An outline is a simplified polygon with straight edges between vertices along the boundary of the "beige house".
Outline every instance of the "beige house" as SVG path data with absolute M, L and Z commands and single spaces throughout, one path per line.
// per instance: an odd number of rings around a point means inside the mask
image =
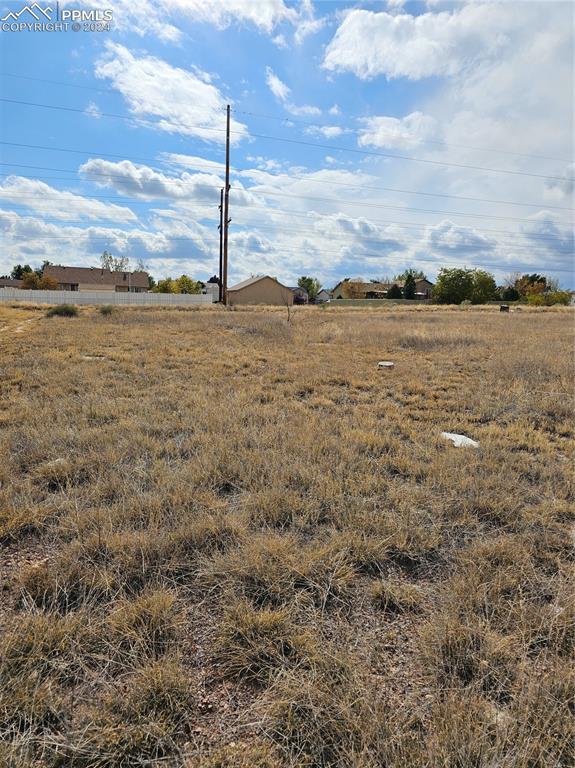
M 237 284 L 227 289 L 228 297 L 228 303 L 231 305 L 250 304 L 259 304 L 285 306 L 292 306 L 294 299 L 294 294 L 292 290 L 278 282 L 275 278 L 268 276 L 261 276 L 248 279 Z
M 93 290 L 117 292 L 147 292 L 149 288 L 148 274 L 144 272 L 123 272 L 91 267 L 87 268 L 51 265 L 45 265 L 42 276 L 51 278 L 58 282 L 58 290 L 77 291 Z

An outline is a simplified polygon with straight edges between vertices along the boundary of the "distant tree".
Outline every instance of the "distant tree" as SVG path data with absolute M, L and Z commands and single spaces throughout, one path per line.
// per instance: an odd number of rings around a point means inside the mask
M 508 286 L 501 287 L 500 292 L 501 299 L 504 301 L 518 301 L 520 298 L 520 294 L 518 290 L 513 286 Z
M 112 271 L 127 271 L 129 263 L 129 257 L 115 257 L 105 249 L 100 259 L 102 269 L 106 269 Z
M 298 279 L 298 286 L 305 289 L 307 291 L 310 301 L 314 301 L 317 295 L 321 289 L 321 284 L 317 278 L 307 276 L 303 276 Z
M 201 293 L 203 285 L 201 282 L 193 280 L 192 278 L 186 275 L 181 275 L 179 278 L 175 279 L 168 277 L 158 281 L 156 285 L 152 289 L 153 292 L 162 293 L 195 294 Z
M 415 299 L 416 291 L 416 279 L 414 275 L 410 273 L 408 273 L 405 278 L 403 293 L 404 298 L 411 300 Z
M 543 294 L 547 288 L 547 278 L 543 275 L 536 273 L 531 274 L 524 274 L 516 279 L 514 286 L 522 298 L 532 295 Z
M 51 264 L 51 262 L 47 260 L 44 260 L 42 264 L 39 268 L 35 270 L 35 273 L 40 277 L 42 277 L 45 268 Z
M 176 293 L 187 294 L 200 294 L 204 285 L 201 282 L 193 280 L 192 278 L 184 274 L 174 281 L 176 283 L 177 287 Z
M 152 275 L 148 273 L 148 286 L 150 290 L 154 289 L 155 285 L 156 287 L 156 282 L 153 276 Z
M 465 300 L 471 300 L 474 282 L 473 277 L 473 271 L 469 269 L 457 268 L 440 268 L 436 283 L 433 289 L 433 297 L 438 303 L 449 304 L 459 304 Z
M 473 271 L 473 287 L 471 297 L 472 304 L 481 304 L 495 299 L 497 295 L 497 287 L 493 275 L 483 270 L 477 269 Z
M 12 279 L 19 279 L 17 280 L 23 279 L 24 274 L 33 272 L 32 268 L 27 264 L 23 265 L 19 264 L 14 266 L 12 270 L 10 275 Z
M 395 283 L 393 283 L 387 292 L 387 299 L 401 299 L 403 294 L 401 288 Z
M 153 289 L 153 292 L 162 293 L 178 293 L 177 286 L 176 282 L 172 278 L 168 277 L 158 281 L 156 285 Z
M 143 260 L 143 259 L 139 258 L 136 264 L 135 271 L 147 272 L 148 271 L 148 267 Z
M 22 281 L 22 286 L 24 289 L 39 290 L 55 290 L 59 287 L 57 281 L 52 278 L 38 275 L 36 271 L 25 272 Z
M 413 276 L 414 280 L 423 279 L 427 279 L 426 274 L 421 270 L 413 268 L 407 268 L 402 272 L 394 276 L 393 281 L 404 282 L 407 280 L 408 276 Z

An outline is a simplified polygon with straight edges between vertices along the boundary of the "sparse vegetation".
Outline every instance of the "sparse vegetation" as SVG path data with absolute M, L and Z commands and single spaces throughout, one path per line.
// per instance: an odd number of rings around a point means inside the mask
M 116 308 L 112 305 L 101 305 L 98 309 L 99 313 L 103 316 L 108 317 L 114 314 Z
M 21 332 L 0 334 L 0 574 L 3 591 L 0 606 L 0 765 L 45 768 L 416 768 L 568 768 L 572 767 L 575 628 L 571 578 L 574 491 L 572 309 L 530 307 L 501 316 L 497 307 L 358 309 L 299 307 L 288 326 L 284 308 L 179 310 L 123 308 L 111 325 L 93 321 L 103 309 L 82 309 L 74 323 L 47 322 L 43 309 L 0 307 L 3 327 Z M 478 439 L 480 450 L 456 449 L 438 436 L 445 429 Z M 377 370 L 380 358 L 396 362 L 393 371 Z M 82 360 L 92 349 L 103 359 Z
M 67 304 L 59 304 L 61 305 L 56 305 L 49 308 L 46 313 L 46 317 L 74 317 L 78 316 L 78 309 L 75 305 Z

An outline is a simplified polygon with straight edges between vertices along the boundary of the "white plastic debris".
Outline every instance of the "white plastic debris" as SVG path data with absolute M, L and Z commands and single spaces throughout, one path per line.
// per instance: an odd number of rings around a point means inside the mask
M 467 447 L 478 448 L 480 443 L 466 436 L 460 434 L 447 432 L 442 432 L 440 437 L 451 441 L 455 447 Z
M 378 364 L 378 368 L 385 368 L 389 369 L 394 368 L 394 363 L 390 361 L 379 361 Z

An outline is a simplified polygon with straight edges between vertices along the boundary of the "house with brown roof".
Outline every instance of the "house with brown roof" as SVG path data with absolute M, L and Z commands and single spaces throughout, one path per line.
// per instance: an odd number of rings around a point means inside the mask
M 142 271 L 130 272 L 113 271 L 94 267 L 77 267 L 54 265 L 45 265 L 42 276 L 51 278 L 57 282 L 59 290 L 74 291 L 83 291 L 90 290 L 120 292 L 147 292 L 149 288 L 148 274 Z
M 247 279 L 227 289 L 228 301 L 229 305 L 250 304 L 263 304 L 268 305 L 291 306 L 294 301 L 294 293 L 290 288 L 280 283 L 276 278 L 268 276 L 260 276 Z
M 17 279 L 6 277 L 0 277 L 0 288 L 22 288 L 22 279 Z
M 332 291 L 332 299 L 383 299 L 387 298 L 388 293 L 394 283 L 398 288 L 403 289 L 404 285 L 404 281 L 385 282 L 387 283 L 375 281 L 365 282 L 360 279 L 351 279 L 347 278 L 338 283 Z M 433 287 L 433 283 L 426 279 L 415 279 L 415 299 L 427 299 L 431 297 L 431 291 Z

